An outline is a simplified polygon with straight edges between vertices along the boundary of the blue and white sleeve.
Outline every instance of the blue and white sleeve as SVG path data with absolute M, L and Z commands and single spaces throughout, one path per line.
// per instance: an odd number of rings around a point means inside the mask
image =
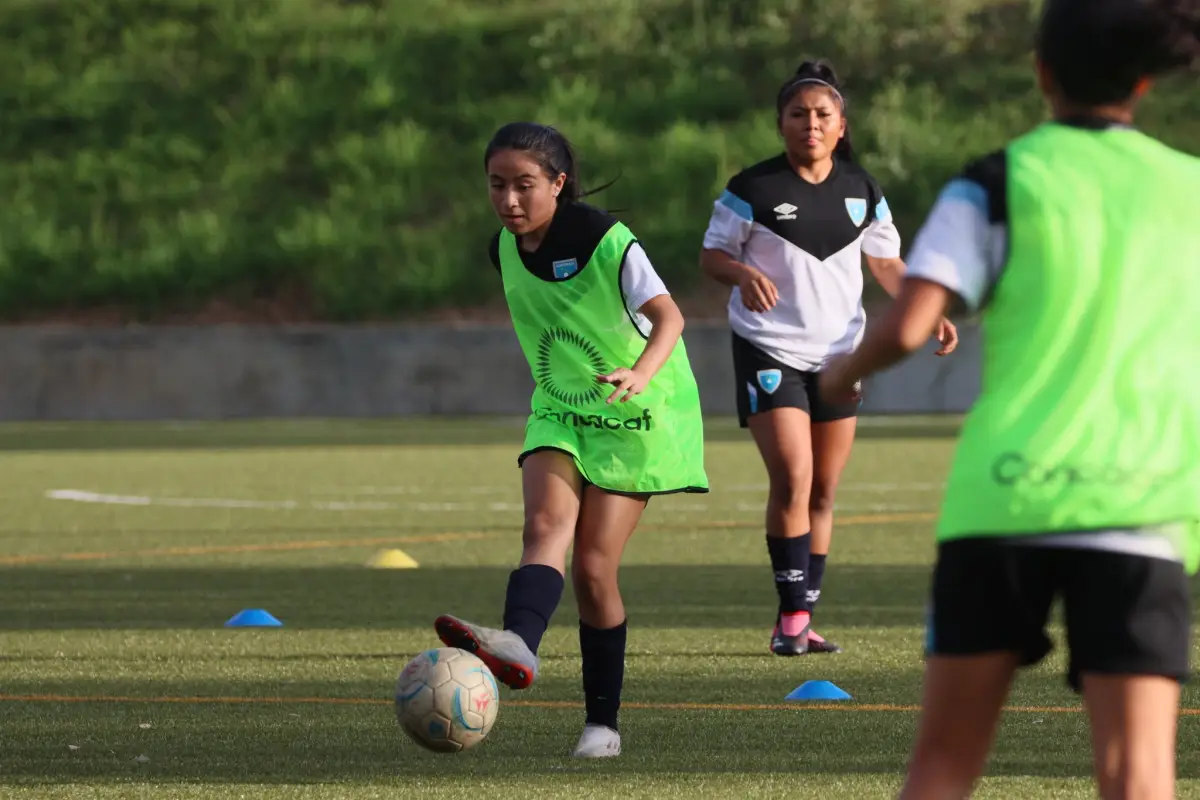
M 906 277 L 922 278 L 943 286 L 958 295 L 972 312 L 979 310 L 985 303 L 1002 270 L 1007 248 L 1007 226 L 990 220 L 988 191 L 980 182 L 961 177 L 951 181 L 944 187 L 924 224 L 916 236 L 907 260 Z
M 714 203 L 710 221 L 703 240 L 703 249 L 722 251 L 734 259 L 742 259 L 744 245 L 749 240 L 753 226 L 753 211 L 750 203 L 727 188 Z
M 901 238 L 885 198 L 881 195 L 874 211 L 872 221 L 866 229 L 861 247 L 863 253 L 869 256 L 877 258 L 899 258 L 901 254 Z

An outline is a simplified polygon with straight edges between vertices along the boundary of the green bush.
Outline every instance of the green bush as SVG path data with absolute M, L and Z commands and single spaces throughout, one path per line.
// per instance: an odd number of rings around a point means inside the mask
M 993 149 L 1044 115 L 1030 70 L 1031 3 L 999 0 L 843 0 L 838 4 L 797 0 L 542 0 L 7 0 L 0 16 L 0 103 L 0 315 L 9 320 L 36 312 L 109 307 L 143 320 L 203 306 L 216 299 L 242 305 L 284 294 L 306 297 L 316 316 L 336 320 L 396 317 L 433 308 L 481 304 L 499 293 L 484 247 L 497 225 L 488 205 L 481 163 L 482 146 L 499 123 L 530 118 L 560 126 L 579 146 L 587 183 L 624 176 L 595 202 L 616 208 L 642 238 L 673 289 L 684 290 L 698 281 L 696 255 L 713 199 L 734 170 L 778 151 L 772 108 L 775 89 L 805 56 L 830 56 L 847 82 L 857 150 L 884 186 L 904 234 L 910 237 L 941 184 L 968 159 Z M 1145 111 L 1145 128 L 1184 148 L 1200 141 L 1200 110 L 1194 85 L 1182 81 L 1161 89 Z

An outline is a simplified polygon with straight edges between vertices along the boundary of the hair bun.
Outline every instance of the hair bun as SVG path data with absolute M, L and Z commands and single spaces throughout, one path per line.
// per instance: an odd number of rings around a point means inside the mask
M 838 87 L 838 80 L 835 70 L 828 61 L 821 59 L 819 60 L 807 60 L 800 64 L 794 74 L 793 79 L 808 78 L 816 78 Z

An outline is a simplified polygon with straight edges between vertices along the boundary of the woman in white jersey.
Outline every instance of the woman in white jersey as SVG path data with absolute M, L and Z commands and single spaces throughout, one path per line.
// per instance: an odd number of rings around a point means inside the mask
M 878 182 L 854 161 L 845 114 L 845 101 L 833 68 L 824 61 L 803 63 L 777 94 L 777 122 L 786 151 L 735 174 L 717 201 L 704 239 L 700 265 L 708 276 L 732 288 L 729 304 L 739 423 L 750 429 L 769 474 L 769 494 L 766 511 L 767 544 L 780 602 L 770 647 L 774 654 L 788 656 L 814 652 L 840 652 L 840 648 L 813 632 L 810 616 L 819 596 L 832 533 L 835 490 L 852 448 L 861 397 L 839 404 L 820 399 L 816 376 L 831 358 L 852 351 L 864 335 L 862 256 L 877 281 L 895 297 L 904 272 L 899 236 Z M 944 319 L 937 334 L 943 356 L 957 347 L 957 331 Z

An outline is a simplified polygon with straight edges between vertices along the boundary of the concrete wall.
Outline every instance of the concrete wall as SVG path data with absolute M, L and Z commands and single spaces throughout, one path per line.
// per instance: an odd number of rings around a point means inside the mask
M 510 327 L 423 328 L 407 326 L 218 326 L 210 327 L 122 328 L 0 327 L 0 371 L 5 381 L 0 397 L 0 420 L 186 420 L 269 417 L 381 417 L 421 414 L 526 414 L 532 380 Z M 875 413 L 964 412 L 978 392 L 978 334 L 973 328 L 962 328 L 960 349 L 948 358 L 933 357 L 931 346 L 906 364 L 881 375 L 868 385 L 864 411 Z M 707 412 L 733 414 L 734 402 L 728 329 L 723 325 L 691 325 L 684 335 Z

